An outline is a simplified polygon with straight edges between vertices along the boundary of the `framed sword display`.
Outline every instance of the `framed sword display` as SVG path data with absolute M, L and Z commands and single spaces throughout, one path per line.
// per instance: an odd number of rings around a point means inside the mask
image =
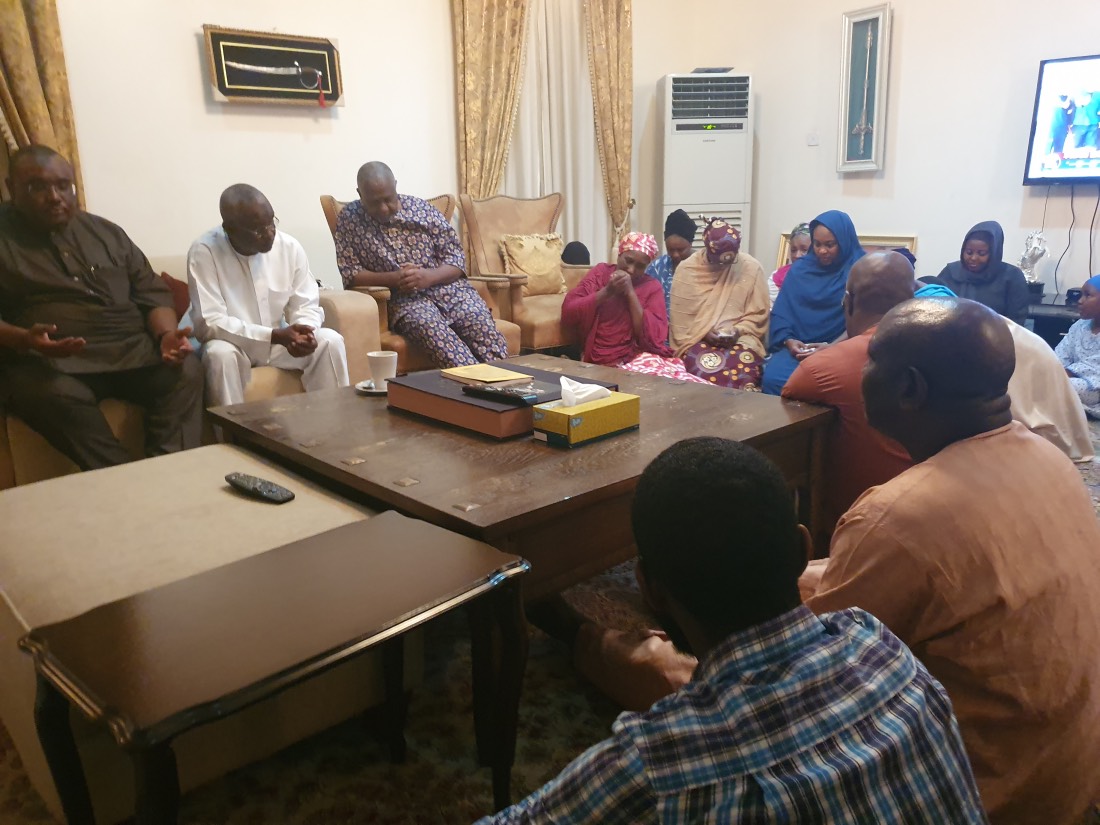
M 272 103 L 326 107 L 343 104 L 342 83 L 338 50 L 329 39 L 225 28 L 204 24 L 203 29 L 211 81 L 216 99 L 223 102 Z
M 838 143 L 838 172 L 874 171 L 883 169 L 890 46 L 891 10 L 889 3 L 843 14 L 843 41 L 840 88 L 840 113 Z

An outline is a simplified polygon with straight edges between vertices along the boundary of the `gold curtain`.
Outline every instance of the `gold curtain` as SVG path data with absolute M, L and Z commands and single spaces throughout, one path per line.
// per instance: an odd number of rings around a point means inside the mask
M 584 0 L 584 13 L 597 140 L 609 212 L 615 229 L 617 243 L 628 227 L 629 214 L 634 202 L 631 196 L 632 112 L 633 87 L 632 76 L 632 0 Z
M 52 147 L 67 158 L 73 166 L 80 198 L 83 203 L 76 138 L 71 107 L 67 72 L 62 46 L 55 0 L 0 0 L 0 137 L 4 150 L 0 159 L 6 173 L 8 156 L 17 148 L 32 144 L 42 144 Z
M 456 64 L 459 182 L 460 190 L 474 198 L 486 198 L 497 194 L 503 176 L 518 104 L 526 36 L 527 0 L 452 0 Z

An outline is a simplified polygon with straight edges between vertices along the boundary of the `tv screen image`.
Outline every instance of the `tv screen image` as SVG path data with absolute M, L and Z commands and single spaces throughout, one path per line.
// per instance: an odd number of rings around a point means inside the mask
M 1043 185 L 1065 183 L 1100 183 L 1100 55 L 1045 60 L 1040 62 L 1032 124 L 1024 176 L 1024 185 Z

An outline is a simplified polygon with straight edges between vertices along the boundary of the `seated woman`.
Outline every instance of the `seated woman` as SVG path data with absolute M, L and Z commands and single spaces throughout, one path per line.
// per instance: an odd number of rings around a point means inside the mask
M 649 234 L 630 232 L 620 242 L 617 263 L 599 263 L 565 296 L 562 307 L 562 325 L 576 327 L 583 341 L 583 360 L 593 363 L 618 367 L 635 372 L 701 383 L 707 382 L 686 372 L 681 359 L 673 358 L 667 343 L 668 325 L 663 293 L 660 284 L 644 272 L 658 251 L 656 240 Z
M 799 223 L 788 236 L 788 248 L 787 263 L 773 273 L 767 284 L 769 292 L 770 304 L 773 306 L 784 281 L 793 263 L 809 253 L 811 244 L 809 223 Z
M 846 331 L 842 301 L 851 267 L 864 253 L 850 217 L 844 212 L 832 210 L 821 214 L 810 223 L 812 252 L 793 263 L 772 310 L 769 333 L 769 351 L 773 353 L 764 364 L 763 392 L 778 395 L 799 362 L 840 337 Z
M 961 297 L 979 302 L 1021 325 L 1026 321 L 1030 296 L 1025 277 L 1020 269 L 1003 261 L 1004 232 L 998 222 L 986 221 L 976 225 L 966 234 L 961 249 L 960 260 L 946 265 L 938 276 L 943 284 Z
M 1087 280 L 1082 288 L 1082 296 L 1079 303 L 1080 320 L 1074 323 L 1057 347 L 1056 352 L 1088 416 L 1100 419 L 1100 274 Z
M 721 386 L 759 391 L 764 353 L 763 339 L 767 331 L 769 308 L 765 273 L 759 262 L 740 249 L 741 233 L 722 220 L 713 219 L 704 231 L 704 248 L 681 263 L 673 281 L 669 340 L 674 355 L 682 359 L 688 372 Z
M 670 308 L 670 296 L 674 273 L 681 262 L 691 256 L 693 249 L 693 244 L 697 230 L 697 223 L 682 209 L 678 209 L 669 214 L 666 219 L 664 233 L 666 253 L 652 261 L 646 270 L 646 274 L 656 279 L 663 289 L 666 309 L 666 317 L 671 317 Z

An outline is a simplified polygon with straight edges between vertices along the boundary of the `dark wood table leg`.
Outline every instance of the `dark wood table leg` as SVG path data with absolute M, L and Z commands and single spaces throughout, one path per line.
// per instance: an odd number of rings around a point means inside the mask
M 178 774 L 175 756 L 169 741 L 149 747 L 132 751 L 131 756 L 134 768 L 135 788 L 135 820 L 138 825 L 173 825 L 177 824 L 180 794 Z
M 510 804 L 510 777 L 515 755 L 519 703 L 529 647 L 528 633 L 519 580 L 512 579 L 472 604 L 470 610 L 474 719 L 479 761 L 492 769 L 494 810 L 501 810 Z
M 402 763 L 406 760 L 407 748 L 404 732 L 407 710 L 407 703 L 404 682 L 404 636 L 399 636 L 384 643 L 381 647 L 382 651 L 385 688 L 385 726 L 390 753 L 391 761 L 395 763 Z
M 831 533 L 835 525 L 826 523 L 826 512 L 824 502 L 826 438 L 826 427 L 816 426 L 811 432 L 808 480 L 806 494 L 806 513 L 804 522 L 809 530 L 815 546 L 815 557 L 820 559 L 828 556 Z
M 63 812 L 69 825 L 94 825 L 95 817 L 82 765 L 70 724 L 70 705 L 66 698 L 40 673 L 37 677 L 37 690 L 35 708 L 35 721 L 37 733 L 59 796 Z

